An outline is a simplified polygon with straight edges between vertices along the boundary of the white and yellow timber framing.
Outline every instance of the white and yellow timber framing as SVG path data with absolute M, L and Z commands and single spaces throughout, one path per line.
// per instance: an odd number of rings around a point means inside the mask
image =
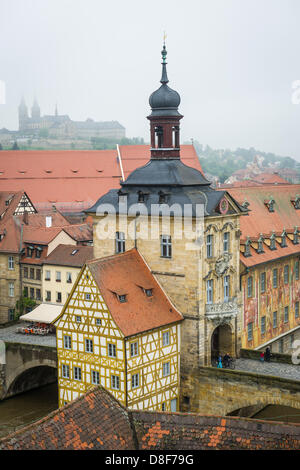
M 79 274 L 68 299 L 64 306 L 60 315 L 55 321 L 57 340 L 59 401 L 60 407 L 76 398 L 95 386 L 95 374 L 99 379 L 99 384 L 108 390 L 124 405 L 134 409 L 169 411 L 172 403 L 172 410 L 178 410 L 180 366 L 180 321 L 148 331 L 143 332 L 126 338 L 114 321 L 89 268 L 86 264 Z M 109 357 L 109 345 L 115 345 L 116 357 Z M 81 368 L 81 380 L 75 379 L 74 367 Z M 71 348 L 65 348 L 64 336 L 71 337 Z M 169 331 L 169 344 L 163 346 L 163 335 Z M 92 340 L 92 352 L 86 352 L 86 340 Z M 69 366 L 69 378 L 64 378 L 62 373 L 68 369 L 64 366 Z

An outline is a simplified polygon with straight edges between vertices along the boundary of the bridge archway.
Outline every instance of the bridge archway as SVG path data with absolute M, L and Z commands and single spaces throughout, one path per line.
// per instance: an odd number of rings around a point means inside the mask
M 223 324 L 216 327 L 213 332 L 211 338 L 211 357 L 212 361 L 216 360 L 220 355 L 223 356 L 227 353 L 231 356 L 235 355 L 234 354 L 234 350 L 233 335 L 231 326 L 227 324 Z
M 57 381 L 57 370 L 55 367 L 47 365 L 39 365 L 31 367 L 24 370 L 15 377 L 10 384 L 7 390 L 6 398 L 37 388 L 41 386 L 53 383 Z

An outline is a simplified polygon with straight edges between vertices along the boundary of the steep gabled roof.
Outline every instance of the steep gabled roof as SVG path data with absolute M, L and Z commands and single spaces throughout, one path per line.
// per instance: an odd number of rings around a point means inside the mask
M 142 257 L 135 248 L 124 253 L 100 259 L 89 261 L 87 265 L 91 272 L 96 283 L 115 322 L 126 338 L 127 337 L 146 331 L 184 320 L 180 312 L 178 312 L 172 304 L 153 275 Z M 152 289 L 152 296 L 148 297 L 143 289 Z M 120 302 L 118 295 L 126 295 L 126 302 Z

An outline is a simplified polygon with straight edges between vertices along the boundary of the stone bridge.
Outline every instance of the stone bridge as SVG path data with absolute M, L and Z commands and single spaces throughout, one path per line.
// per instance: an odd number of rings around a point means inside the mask
M 181 378 L 181 411 L 224 416 L 232 413 L 242 408 L 253 407 L 263 407 L 267 405 L 282 405 L 300 409 L 300 381 L 268 375 L 264 375 L 246 371 L 212 368 L 214 367 L 200 367 L 187 376 Z
M 19 343 L 1 341 L 0 368 L 0 400 L 50 383 L 56 382 L 57 378 L 57 358 L 56 347 Z

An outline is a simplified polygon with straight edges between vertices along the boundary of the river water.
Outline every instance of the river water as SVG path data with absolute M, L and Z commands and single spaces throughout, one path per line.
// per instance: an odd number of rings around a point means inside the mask
M 0 402 L 0 438 L 14 431 L 23 426 L 38 420 L 47 415 L 51 412 L 58 408 L 58 391 L 57 384 L 54 383 L 13 397 Z

